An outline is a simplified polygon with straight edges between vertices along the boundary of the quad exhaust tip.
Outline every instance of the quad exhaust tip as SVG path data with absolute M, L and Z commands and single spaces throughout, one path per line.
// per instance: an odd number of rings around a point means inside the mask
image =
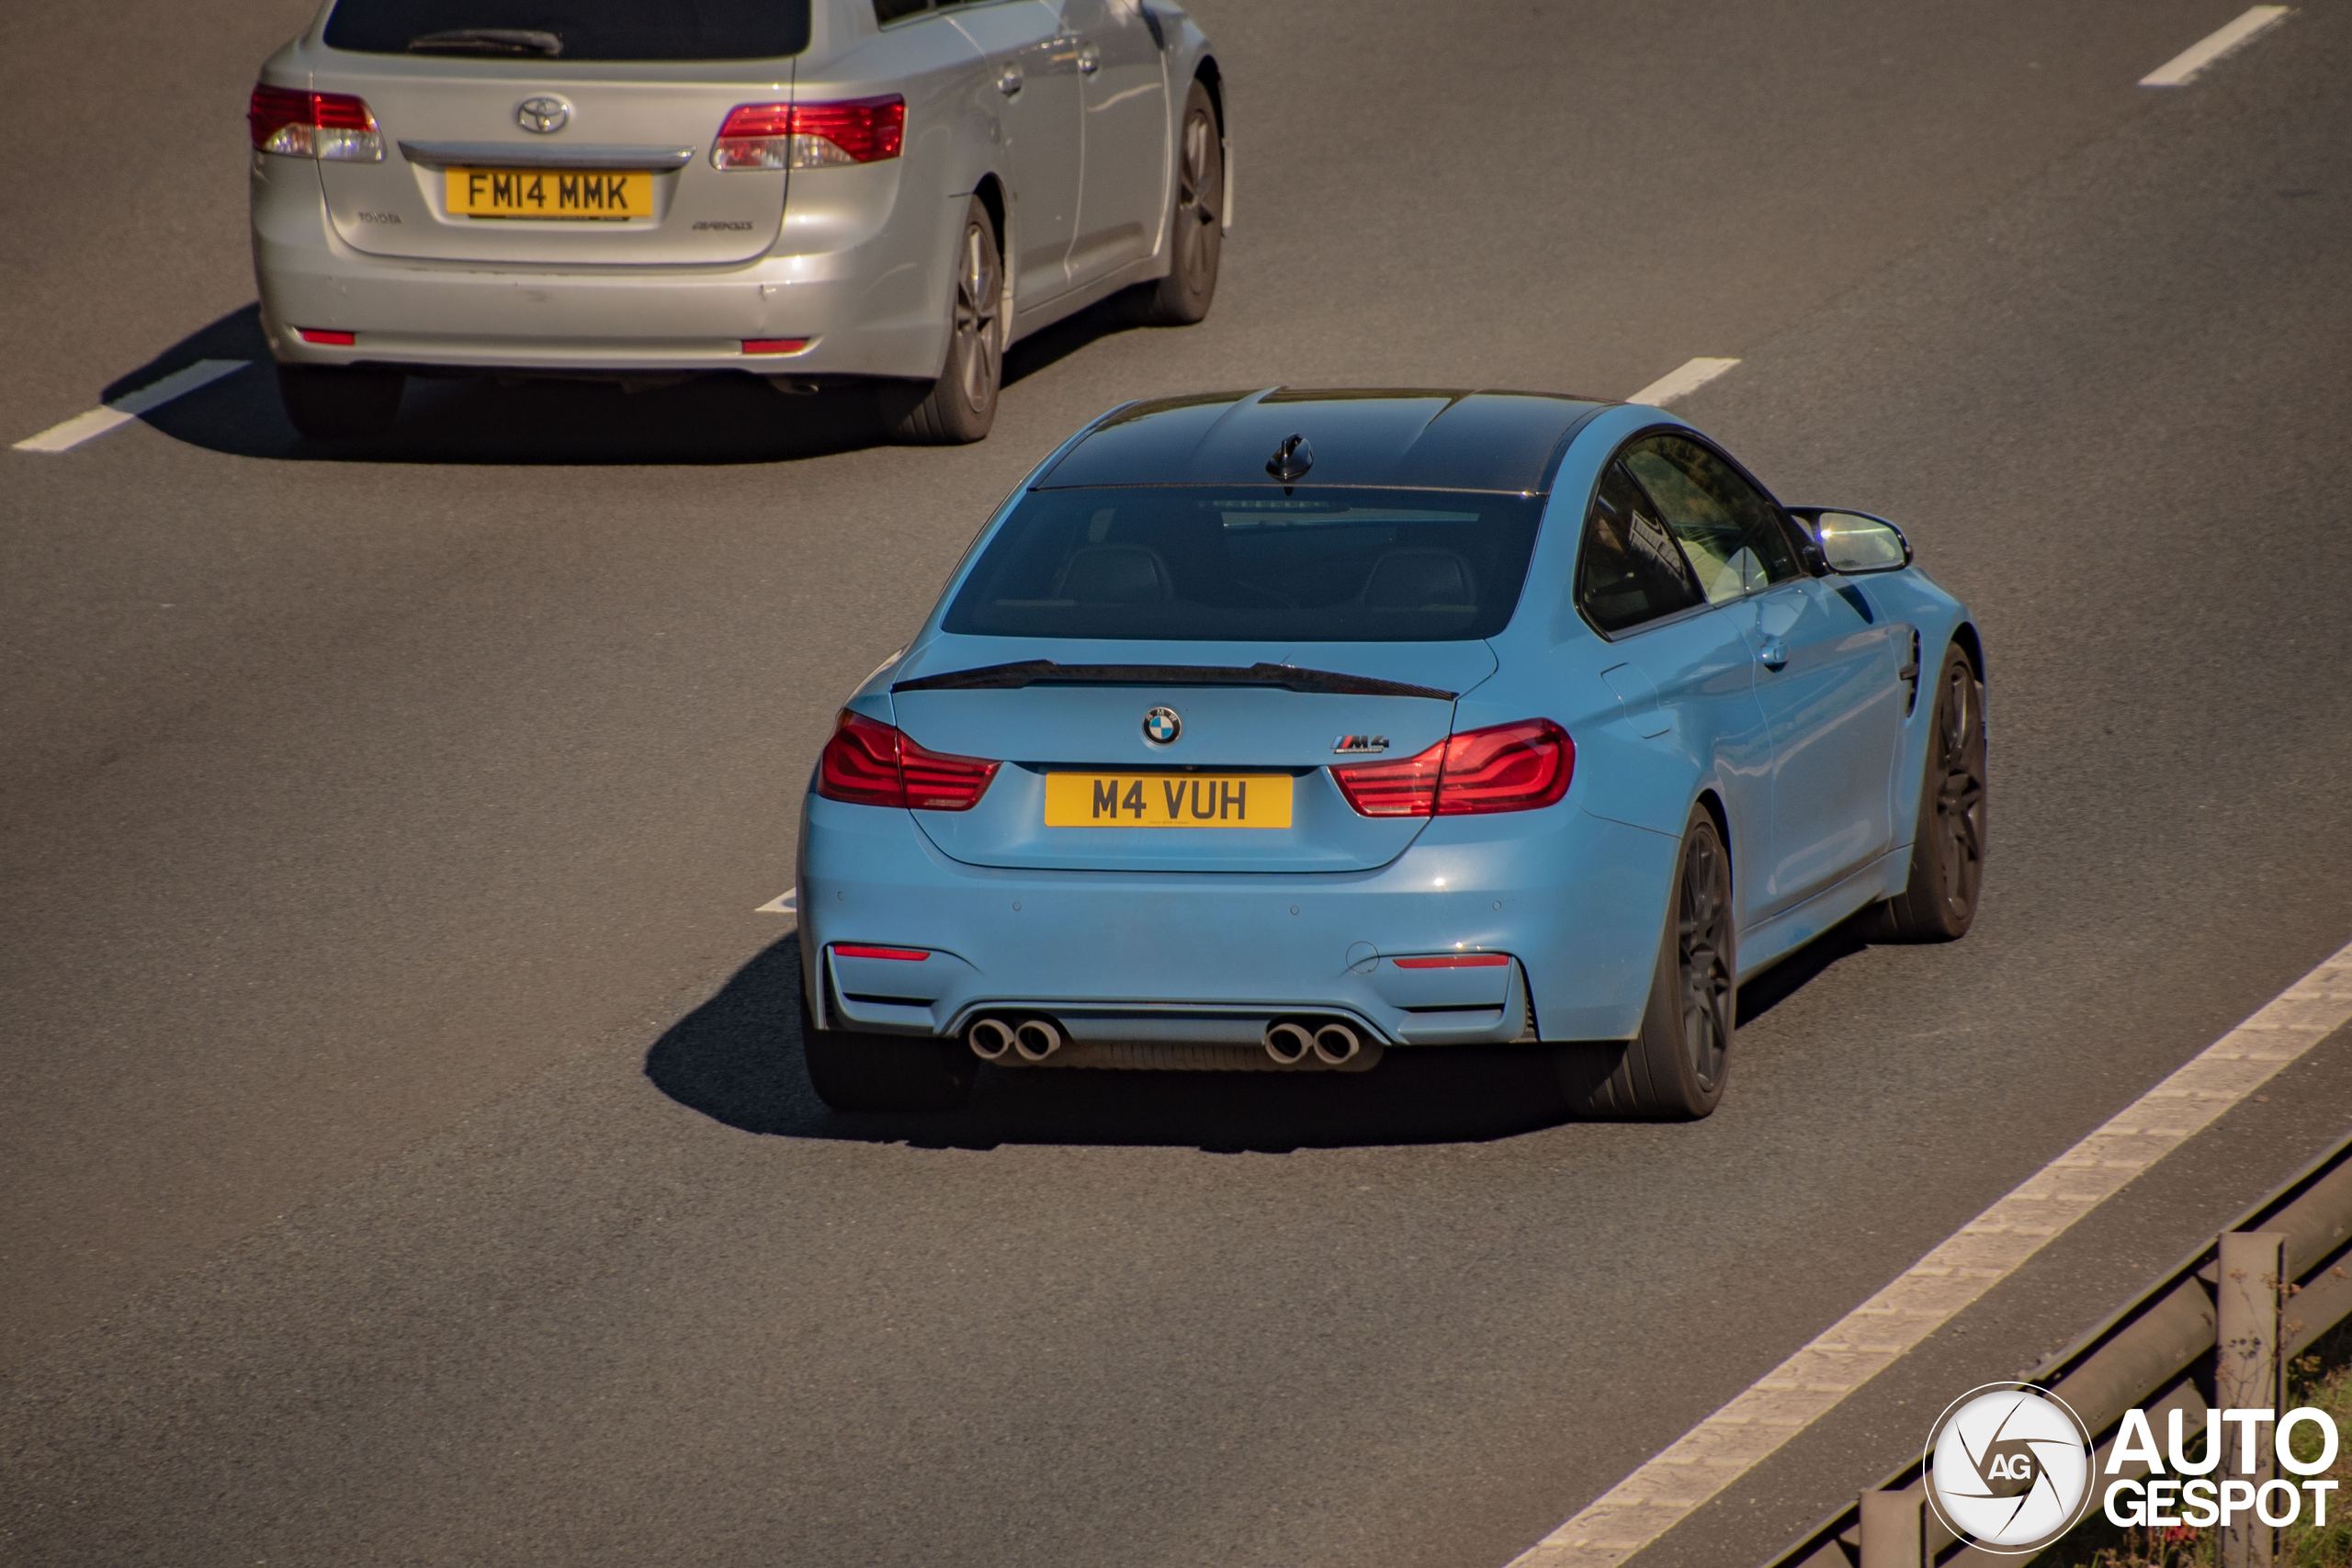
M 1261 1043 L 1270 1059 L 1283 1066 L 1295 1066 L 1306 1061 L 1310 1055 L 1322 1066 L 1337 1067 L 1354 1060 L 1363 1050 L 1363 1042 L 1352 1026 L 1339 1021 L 1280 1021 L 1268 1027 Z
M 1062 1033 L 1049 1019 L 1031 1018 L 1015 1023 L 989 1016 L 977 1021 L 968 1027 L 966 1041 L 975 1055 L 984 1062 L 998 1062 L 1013 1054 L 1025 1063 L 1042 1063 L 1056 1054 L 1065 1043 Z

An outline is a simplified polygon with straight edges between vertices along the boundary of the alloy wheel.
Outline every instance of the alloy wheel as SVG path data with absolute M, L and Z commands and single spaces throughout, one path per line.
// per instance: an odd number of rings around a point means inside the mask
M 1728 1043 L 1733 983 L 1729 960 L 1729 905 L 1724 895 L 1721 844 L 1712 833 L 1694 834 L 1686 850 L 1678 909 L 1678 960 L 1682 989 L 1682 1031 L 1685 1052 L 1699 1084 L 1710 1090 L 1721 1078 Z
M 1971 910 L 1981 888 L 1984 839 L 1985 767 L 1973 673 L 1964 662 L 1955 660 L 1949 669 L 1944 701 L 1939 704 L 1938 746 L 1941 773 L 1936 802 L 1935 846 L 1944 897 L 1955 911 Z
M 1001 264 L 992 237 L 980 222 L 967 223 L 959 261 L 954 326 L 961 393 L 975 412 L 986 411 L 991 403 L 999 382 L 1000 333 L 998 328 L 1001 308 Z

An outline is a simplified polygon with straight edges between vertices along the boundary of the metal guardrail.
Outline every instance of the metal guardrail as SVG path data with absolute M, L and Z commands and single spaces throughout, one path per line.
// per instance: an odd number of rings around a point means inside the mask
M 2282 1405 L 2286 1363 L 2352 1314 L 2352 1138 L 2348 1138 L 2180 1263 L 2123 1309 L 2019 1378 L 2055 1393 L 2072 1407 L 2097 1438 L 2098 1483 L 2103 1484 L 2117 1427 L 2127 1410 L 2144 1407 L 2158 1425 L 2176 1408 L 2193 1427 L 2217 1398 L 2216 1377 L 2230 1380 L 2225 1404 Z M 1951 1563 L 2018 1565 L 2021 1560 L 1962 1543 L 1925 1504 L 1922 1455 L 1769 1562 L 1769 1568 L 1940 1568 Z M 2258 1377 L 2269 1380 L 2268 1397 L 2252 1398 L 2245 1366 L 2222 1367 L 2218 1344 L 2253 1345 L 2249 1333 L 2261 1335 Z M 2148 1467 L 2134 1459 L 2117 1476 L 2139 1479 Z M 2265 1299 L 2271 1314 L 2267 1334 L 2259 1329 Z M 2268 1563 L 2267 1548 L 2243 1560 Z

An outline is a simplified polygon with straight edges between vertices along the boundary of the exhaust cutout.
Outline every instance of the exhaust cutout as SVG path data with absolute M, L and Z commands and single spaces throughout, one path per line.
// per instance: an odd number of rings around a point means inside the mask
M 1014 1032 L 1002 1021 L 992 1018 L 984 1018 L 973 1023 L 967 1031 L 967 1043 L 976 1056 L 986 1063 L 998 1061 L 1015 1046 Z
M 1014 1046 L 1022 1059 L 1033 1063 L 1043 1062 L 1059 1049 L 1064 1041 L 1061 1033 L 1052 1022 L 1043 1019 L 1031 1019 L 1022 1022 L 1013 1032 Z
M 1362 1044 L 1357 1033 L 1346 1024 L 1332 1021 L 1317 1029 L 1313 1037 L 1312 1045 L 1317 1058 L 1328 1066 L 1339 1066 L 1353 1059 L 1361 1052 Z
M 1273 1023 L 1265 1032 L 1262 1043 L 1270 1058 L 1279 1065 L 1293 1066 L 1303 1060 L 1314 1047 L 1314 1037 L 1301 1025 L 1287 1021 Z

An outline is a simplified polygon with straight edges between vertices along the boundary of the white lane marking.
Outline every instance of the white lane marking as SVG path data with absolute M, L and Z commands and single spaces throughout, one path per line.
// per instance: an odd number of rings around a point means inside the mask
M 1661 406 L 1672 400 L 1686 395 L 1724 374 L 1741 362 L 1738 358 L 1691 358 L 1676 370 L 1646 386 L 1628 398 L 1627 402 Z
M 2263 5 L 2255 6 L 2140 80 L 2143 87 L 2174 87 L 2187 85 L 2210 65 L 2288 16 L 2290 7 L 2278 5 Z
M 753 912 L 797 914 L 797 888 L 787 891 L 767 903 L 757 908 Z
M 1614 1568 L 1660 1537 L 1934 1332 L 2143 1171 L 2219 1117 L 2352 1018 L 2352 945 L 2347 945 L 1939 1245 L 1914 1266 L 1514 1561 L 1511 1568 Z
M 59 454 L 134 420 L 141 414 L 244 367 L 251 362 L 232 359 L 204 359 L 14 445 L 15 450 Z

